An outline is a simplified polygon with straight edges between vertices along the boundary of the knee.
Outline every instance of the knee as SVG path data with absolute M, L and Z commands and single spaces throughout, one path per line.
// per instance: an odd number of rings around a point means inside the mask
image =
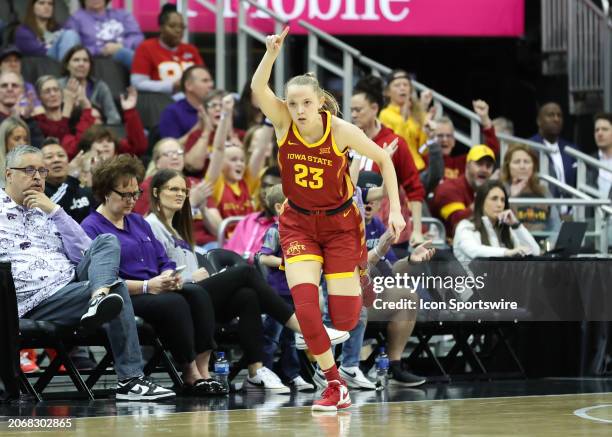
M 115 235 L 106 233 L 105 234 L 101 234 L 96 237 L 93 241 L 91 247 L 95 247 L 97 248 L 102 247 L 106 247 L 118 252 L 120 252 L 120 244 L 118 239 Z
M 330 318 L 335 328 L 344 331 L 351 331 L 356 327 L 360 319 L 362 304 L 361 296 L 347 296 L 329 295 L 328 301 Z
M 259 314 L 261 313 L 259 301 L 257 293 L 253 289 L 247 288 L 242 288 L 236 292 L 234 299 L 235 304 L 238 306 L 239 312 L 243 313 L 246 312 L 256 312 Z
M 76 44 L 80 44 L 81 40 L 79 34 L 75 31 L 71 29 L 67 29 L 62 32 L 61 38 L 65 41 L 70 41 L 75 43 L 76 46 Z

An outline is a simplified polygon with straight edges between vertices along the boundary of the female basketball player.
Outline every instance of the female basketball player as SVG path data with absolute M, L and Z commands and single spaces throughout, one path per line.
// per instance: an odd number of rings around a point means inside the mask
M 288 282 L 294 301 L 296 314 L 309 349 L 324 372 L 328 382 L 328 388 L 323 391 L 321 399 L 314 402 L 313 410 L 333 411 L 349 407 L 351 402 L 346 384 L 340 376 L 330 349 L 330 341 L 323 326 L 319 303 L 319 283 L 322 270 L 327 281 L 329 314 L 336 329 L 350 331 L 357 323 L 361 307 L 360 267 L 364 267 L 366 250 L 363 220 L 352 198 L 354 189 L 347 170 L 347 153 L 349 148 L 372 159 L 380 168 L 390 200 L 389 227 L 396 238 L 406 225 L 400 211 L 397 180 L 392 161 L 387 153 L 372 141 L 357 127 L 337 117 L 338 105 L 334 98 L 320 87 L 315 77 L 309 74 L 294 77 L 285 85 L 286 100 L 280 100 L 267 85 L 274 62 L 289 31 L 288 27 L 279 35 L 267 36 L 266 51 L 252 79 L 251 86 L 255 98 L 261 109 L 274 125 L 279 146 L 278 158 L 281 171 L 283 190 L 288 200 L 280 216 L 279 229 Z

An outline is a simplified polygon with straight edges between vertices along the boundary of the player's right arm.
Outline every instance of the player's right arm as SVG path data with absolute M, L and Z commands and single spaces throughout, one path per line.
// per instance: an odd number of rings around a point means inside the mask
M 251 87 L 253 95 L 258 105 L 267 118 L 271 121 L 274 126 L 278 139 L 288 130 L 291 120 L 290 115 L 284 101 L 277 97 L 268 85 L 274 63 L 281 50 L 283 42 L 289 31 L 289 27 L 286 27 L 280 35 L 271 35 L 266 37 L 266 51 L 253 76 L 251 82 Z

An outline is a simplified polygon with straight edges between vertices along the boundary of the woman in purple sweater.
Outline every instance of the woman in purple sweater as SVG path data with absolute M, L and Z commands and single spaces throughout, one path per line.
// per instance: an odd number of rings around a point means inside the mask
M 65 54 L 71 47 L 80 43 L 80 36 L 73 30 L 61 29 L 55 20 L 54 15 L 54 8 L 55 0 L 29 0 L 24 19 L 24 23 L 17 27 L 15 35 L 15 44 L 24 55 L 29 56 L 48 56 L 58 61 L 62 59 Z
M 109 56 L 130 70 L 135 49 L 144 39 L 143 33 L 133 15 L 123 10 L 118 10 L 106 7 L 111 0 L 79 0 L 82 8 L 75 12 L 66 23 L 64 27 L 77 31 L 84 46 L 95 56 Z

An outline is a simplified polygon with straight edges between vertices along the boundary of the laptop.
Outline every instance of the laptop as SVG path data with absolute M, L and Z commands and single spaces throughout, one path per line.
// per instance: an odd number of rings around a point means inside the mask
M 555 245 L 555 248 L 545 253 L 544 256 L 552 256 L 550 255 L 565 257 L 576 255 L 579 253 L 586 232 L 587 226 L 587 222 L 563 222 L 560 229 Z

